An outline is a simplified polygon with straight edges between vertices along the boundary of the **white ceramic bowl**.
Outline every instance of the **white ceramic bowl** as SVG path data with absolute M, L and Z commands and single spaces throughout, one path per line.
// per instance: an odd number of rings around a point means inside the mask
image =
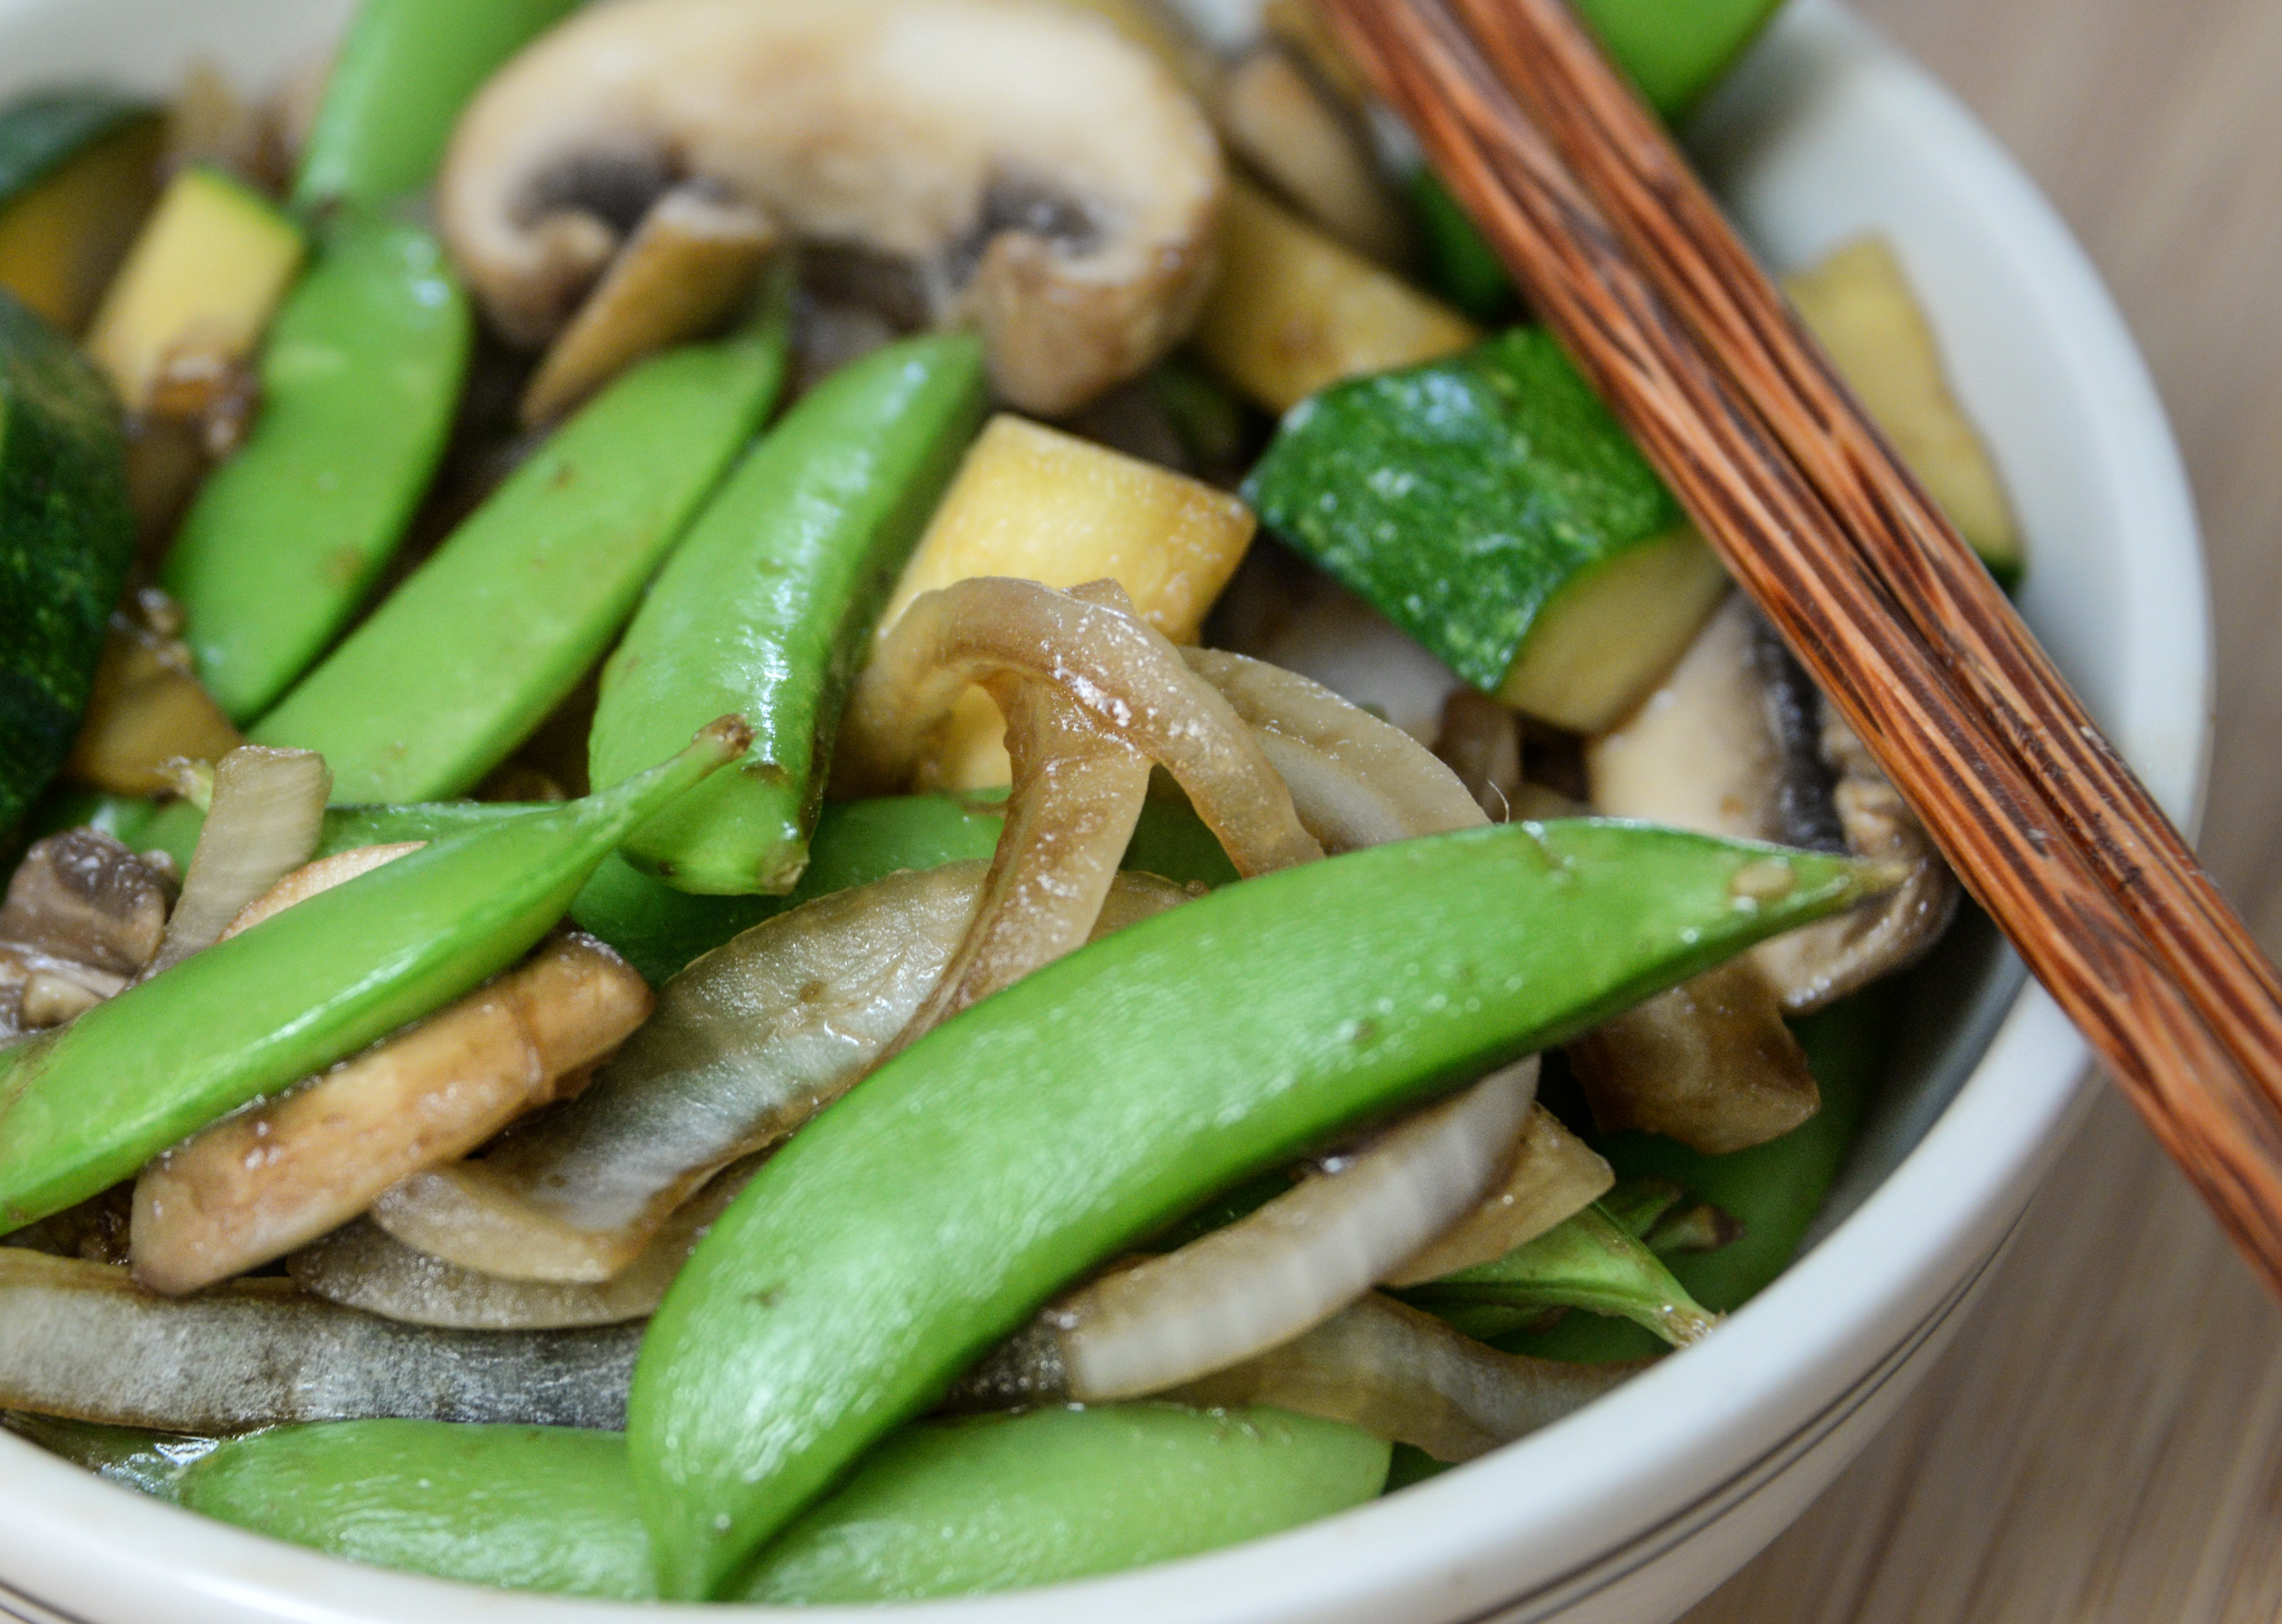
M 1182 1620 L 1213 1624 L 1456 1624 L 1460 1620 L 1662 1624 L 1715 1587 L 1798 1513 L 1890 1415 L 1950 1336 L 2086 1098 L 2080 1040 L 1983 932 L 1919 983 L 1908 1044 L 1808 1255 L 1713 1337 L 1573 1418 L 1479 1461 L 1345 1516 L 1211 1557 L 1057 1589 L 920 1610 L 943 1624 Z M 1772 261 L 1796 265 L 1867 227 L 1890 235 L 1932 309 L 1961 392 L 1996 447 L 2033 548 L 2024 610 L 2098 715 L 2176 816 L 2192 820 L 2198 802 L 2210 703 L 2204 587 L 2190 500 L 2158 400 L 2115 309 L 2051 209 L 1957 104 L 1878 38 L 1836 10 L 1805 0 L 1758 51 L 1694 132 L 1707 168 Z M 0 1437 L 0 1612 L 100 1624 L 252 1624 L 252 1620 L 418 1620 L 430 1624 L 656 1624 L 663 1612 L 546 1601 L 365 1570 L 209 1523 L 98 1481 L 11 1438 Z M 345 0 L 0 0 L 0 93 L 59 79 L 127 80 L 159 89 L 203 54 L 251 80 L 297 63 L 339 22 Z

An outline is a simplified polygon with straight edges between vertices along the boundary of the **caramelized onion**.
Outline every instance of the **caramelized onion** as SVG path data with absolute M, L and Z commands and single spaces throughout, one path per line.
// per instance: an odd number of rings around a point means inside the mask
M 1615 1175 L 1607 1162 L 1539 1104 L 1533 1107 L 1504 1179 L 1472 1211 L 1381 1282 L 1393 1287 L 1415 1285 L 1499 1259 L 1580 1212 L 1612 1187 Z
M 1158 1393 L 1243 1361 L 1298 1336 L 1352 1302 L 1479 1204 L 1506 1168 L 1534 1098 L 1538 1070 L 1533 1057 L 1488 1076 L 1457 1096 L 1413 1117 L 1362 1150 L 1231 1224 L 1176 1251 L 1085 1286 L 1048 1311 L 1060 1340 L 1071 1395 L 1084 1402 L 1100 1402 Z
M 293 869 L 233 916 L 217 940 L 228 940 L 290 907 L 423 848 L 425 842 L 408 842 L 361 847 L 338 852 Z
M 1254 733 L 1265 755 L 1287 784 L 1302 823 L 1329 851 L 1342 851 L 1483 825 L 1488 820 L 1456 773 L 1409 734 L 1371 715 L 1306 677 L 1238 655 L 1197 648 L 1180 651 L 1189 666 L 1220 693 Z
M 1578 1410 L 1637 1373 L 1645 1364 L 1581 1364 L 1507 1355 L 1467 1337 L 1432 1315 L 1374 1294 L 1307 1334 L 1261 1356 L 1162 1396 L 1212 1409 L 1263 1404 L 1342 1421 L 1450 1462 L 1470 1460 Z
M 773 918 L 700 959 L 661 990 L 657 1009 L 578 1100 L 539 1117 L 484 1159 L 428 1171 L 397 1186 L 375 1204 L 374 1220 L 400 1241 L 460 1266 L 505 1278 L 590 1283 L 607 1280 L 634 1262 L 669 1216 L 721 1168 L 780 1141 L 866 1074 L 936 983 L 974 915 L 987 866 L 972 861 L 891 878 L 821 898 Z M 1185 899 L 1185 891 L 1145 875 L 1120 874 L 1095 930 L 1103 934 Z
M 144 975 L 154 975 L 213 944 L 237 914 L 284 876 L 308 862 L 319 842 L 331 779 L 322 757 L 309 751 L 246 746 L 232 750 L 215 765 L 211 803 L 161 947 Z
M 301 1295 L 285 1280 L 248 1280 L 184 1300 L 144 1294 L 117 1267 L 0 1248 L 0 1409 L 189 1434 L 286 1424 L 386 1417 L 622 1429 L 625 1395 L 640 1335 L 635 1327 L 541 1333 L 454 1333 L 406 1326 Z
M 757 1162 L 727 1169 L 673 1214 L 634 1262 L 607 1282 L 578 1284 L 508 1280 L 458 1267 L 405 1246 L 368 1220 L 359 1220 L 304 1248 L 288 1259 L 289 1272 L 300 1289 L 332 1302 L 405 1323 L 456 1329 L 546 1330 L 619 1324 L 644 1318 L 653 1313 L 694 1247 L 749 1177 Z
M 1151 763 L 1124 742 L 1095 727 L 1060 688 L 1000 676 L 983 685 L 1006 719 L 1005 745 L 1013 769 L 1004 827 L 974 919 L 936 985 L 891 1047 L 900 1051 L 944 1020 L 1083 944 L 1109 892 L 1146 797 Z
M 834 793 L 844 796 L 896 792 L 905 788 L 966 688 L 1001 675 L 1056 685 L 1099 730 L 1168 769 L 1243 874 L 1255 874 L 1319 858 L 1323 851 L 1295 816 L 1289 794 L 1249 730 L 1216 691 L 1195 679 L 1171 642 L 1134 614 L 1028 581 L 982 578 L 961 582 L 914 600 L 854 686 L 834 765 Z
M 547 943 L 531 960 L 401 1032 L 276 1099 L 226 1118 L 153 1160 L 136 1182 L 132 1242 L 133 1270 L 140 1285 L 169 1294 L 190 1292 L 276 1258 L 353 1218 L 403 1177 L 465 1154 L 525 1111 L 556 1098 L 563 1082 L 613 1052 L 650 1012 L 650 990 L 611 948 L 575 932 Z

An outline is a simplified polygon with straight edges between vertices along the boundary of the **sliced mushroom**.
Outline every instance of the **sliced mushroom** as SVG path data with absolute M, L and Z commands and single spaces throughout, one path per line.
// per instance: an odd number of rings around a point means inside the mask
M 136 1187 L 132 1255 L 136 1282 L 169 1295 L 188 1293 L 280 1256 L 355 1217 L 399 1181 L 468 1154 L 524 1113 L 577 1090 L 589 1068 L 609 1055 L 649 1013 L 652 995 L 641 978 L 603 943 L 574 932 L 549 943 L 529 962 L 403 1032 L 269 1102 L 223 1120 L 161 1155 L 144 1169 Z
M 1333 103 L 1283 48 L 1271 44 L 1257 48 L 1226 75 L 1216 99 L 1217 123 L 1232 150 L 1331 233 L 1358 251 L 1384 264 L 1400 268 L 1411 254 L 1410 230 L 1406 215 L 1384 186 L 1364 134 L 1345 108 Z
M 1940 934 L 1954 905 L 1956 884 L 1918 823 L 1752 608 L 1737 594 L 1715 615 L 1662 687 L 1617 729 L 1590 743 L 1587 765 L 1598 809 L 1716 834 L 1900 859 L 1910 867 L 1906 884 L 1838 920 L 1785 936 L 1705 978 L 1667 992 L 1599 1030 L 1573 1052 L 1597 1117 L 1606 1125 L 1651 1128 L 1715 1154 L 1762 1141 L 1812 1116 L 1817 1098 L 1804 1056 L 1781 1024 L 1910 961 Z
M 902 260 L 916 268 L 935 323 L 981 325 L 998 388 L 1021 408 L 1062 414 L 1145 369 L 1186 331 L 1207 287 L 1222 177 L 1217 145 L 1196 104 L 1147 52 L 1095 20 L 1038 0 L 625 0 L 578 12 L 493 79 L 459 125 L 440 187 L 440 218 L 454 255 L 497 325 L 517 342 L 539 345 L 561 330 L 658 196 L 680 183 L 701 182 L 779 221 L 793 237 Z
M 151 588 L 136 594 L 135 607 L 113 613 L 83 720 L 63 772 L 71 781 L 117 794 L 143 796 L 165 793 L 173 787 L 163 764 L 176 758 L 215 762 L 244 742 L 196 675 L 190 651 L 180 637 L 183 621 L 180 609 Z
M 751 296 L 778 243 L 778 231 L 764 214 L 749 206 L 720 197 L 704 183 L 681 183 L 664 193 L 650 209 L 565 330 L 555 338 L 522 399 L 519 416 L 527 427 L 563 416 L 638 361 L 717 328 Z
M 172 896 L 165 880 L 114 838 L 92 828 L 81 828 L 43 838 L 30 848 L 11 880 L 0 912 L 0 941 L 113 975 L 130 976 L 152 960 L 162 940 Z

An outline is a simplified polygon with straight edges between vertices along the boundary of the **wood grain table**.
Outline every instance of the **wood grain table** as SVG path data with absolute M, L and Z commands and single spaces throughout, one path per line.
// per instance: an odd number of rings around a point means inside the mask
M 2282 1617 L 2282 1319 L 2127 1110 L 2111 1096 L 2064 1159 L 1973 1322 L 1889 1431 L 1792 1531 L 1688 1620 L 1692 1624 L 2265 1624 Z M 2209 547 L 2219 675 L 2216 751 L 2201 849 L 2272 952 L 2282 945 L 2282 0 L 1859 0 L 1856 3 L 1963 95 L 2053 197 L 2100 265 L 2151 362 L 2187 457 Z

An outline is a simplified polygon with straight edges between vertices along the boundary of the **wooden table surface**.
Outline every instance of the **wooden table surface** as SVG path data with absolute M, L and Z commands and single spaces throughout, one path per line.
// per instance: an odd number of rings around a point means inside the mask
M 2282 1319 L 2121 1101 L 2110 1097 L 2063 1161 L 1975 1317 L 1890 1429 L 1790 1533 L 1688 1620 L 1692 1624 L 2265 1624 L 2282 1617 Z M 2271 952 L 2282 949 L 2282 0 L 1855 0 L 1968 101 L 2056 201 L 2106 276 L 2152 366 L 2182 443 L 2200 507 L 2211 566 L 2219 679 L 2217 742 L 2202 851 Z

